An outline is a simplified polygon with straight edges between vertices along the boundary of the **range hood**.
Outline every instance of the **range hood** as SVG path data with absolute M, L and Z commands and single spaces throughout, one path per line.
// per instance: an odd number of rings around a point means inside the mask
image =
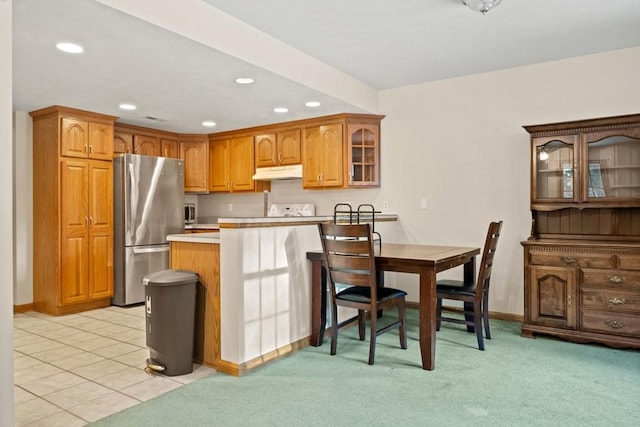
M 268 167 L 256 168 L 255 175 L 251 178 L 254 180 L 267 181 L 289 179 L 302 179 L 302 164 L 292 165 Z

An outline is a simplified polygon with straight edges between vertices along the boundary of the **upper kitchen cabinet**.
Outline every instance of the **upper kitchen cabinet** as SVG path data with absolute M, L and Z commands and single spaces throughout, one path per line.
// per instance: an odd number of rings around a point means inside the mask
M 631 115 L 600 119 L 524 127 L 531 135 L 531 203 L 534 210 L 556 210 L 564 207 L 597 208 L 628 206 L 633 207 L 640 207 L 640 115 Z
M 133 152 L 133 135 L 130 133 L 118 131 L 116 130 L 114 133 L 114 153 L 120 153 L 124 154 Z
M 60 143 L 61 147 L 61 155 L 69 157 L 90 158 L 102 160 L 110 160 L 113 155 L 113 123 L 104 122 L 95 116 L 87 116 L 83 117 L 67 109 L 65 112 L 61 111 L 60 123 L 61 129 Z
M 137 154 L 155 156 L 161 156 L 162 154 L 161 144 L 159 139 L 157 136 L 141 135 L 136 134 L 133 138 L 133 143 L 134 153 Z
M 56 106 L 29 113 L 33 119 L 33 296 L 35 310 L 56 315 L 77 312 L 110 305 L 110 299 L 113 293 L 113 250 L 112 157 L 115 117 Z
M 179 156 L 184 162 L 184 178 L 185 192 L 202 193 L 208 192 L 209 156 L 209 152 L 208 148 L 209 144 L 206 135 L 200 136 L 191 136 L 180 141 L 179 146 Z
M 256 181 L 252 179 L 255 169 L 254 139 L 252 135 L 217 138 L 210 139 L 209 156 L 209 191 L 214 192 L 247 192 L 260 191 L 271 188 L 268 182 Z
M 161 138 L 161 156 L 163 157 L 180 159 L 180 152 L 179 141 L 175 139 Z
M 357 114 L 341 114 L 315 119 L 317 126 L 305 127 L 302 145 L 303 187 L 308 189 L 376 187 L 380 186 L 380 122 L 384 116 Z
M 300 129 L 281 130 L 276 133 L 260 134 L 255 137 L 255 167 L 268 167 L 282 165 L 301 164 L 301 133 Z
M 344 152 L 343 147 L 343 126 L 340 122 L 335 124 L 324 125 L 305 128 L 302 146 L 303 166 L 303 188 L 325 188 L 342 187 L 344 182 L 343 157 Z

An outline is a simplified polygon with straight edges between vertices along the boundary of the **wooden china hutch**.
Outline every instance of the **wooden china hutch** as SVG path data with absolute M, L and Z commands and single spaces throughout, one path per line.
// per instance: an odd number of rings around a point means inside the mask
M 524 250 L 525 301 L 522 333 L 526 338 L 538 334 L 547 334 L 578 342 L 596 342 L 615 347 L 640 347 L 640 114 L 523 127 L 531 135 L 531 196 L 532 228 L 530 238 L 522 243 Z

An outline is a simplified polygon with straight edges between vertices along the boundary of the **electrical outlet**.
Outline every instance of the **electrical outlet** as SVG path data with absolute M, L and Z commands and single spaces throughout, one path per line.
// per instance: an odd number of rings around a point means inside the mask
M 423 196 L 420 200 L 420 209 L 425 210 L 427 209 L 427 199 L 424 197 Z
M 388 211 L 389 209 L 389 202 L 387 201 L 383 201 L 383 211 Z
M 228 210 L 230 213 L 233 209 L 233 207 L 232 203 L 228 203 Z

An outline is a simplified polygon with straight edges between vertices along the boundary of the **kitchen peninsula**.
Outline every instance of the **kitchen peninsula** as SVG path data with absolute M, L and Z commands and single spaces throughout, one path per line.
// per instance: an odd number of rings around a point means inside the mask
M 311 332 L 311 267 L 306 258 L 306 252 L 321 249 L 317 223 L 333 221 L 333 216 L 283 217 L 219 218 L 220 233 L 206 233 L 171 235 L 166 238 L 171 242 L 170 268 L 192 270 L 200 275 L 197 300 L 195 358 L 227 374 L 241 375 L 273 359 L 309 345 Z M 376 215 L 376 226 L 380 222 L 397 221 L 397 214 Z

